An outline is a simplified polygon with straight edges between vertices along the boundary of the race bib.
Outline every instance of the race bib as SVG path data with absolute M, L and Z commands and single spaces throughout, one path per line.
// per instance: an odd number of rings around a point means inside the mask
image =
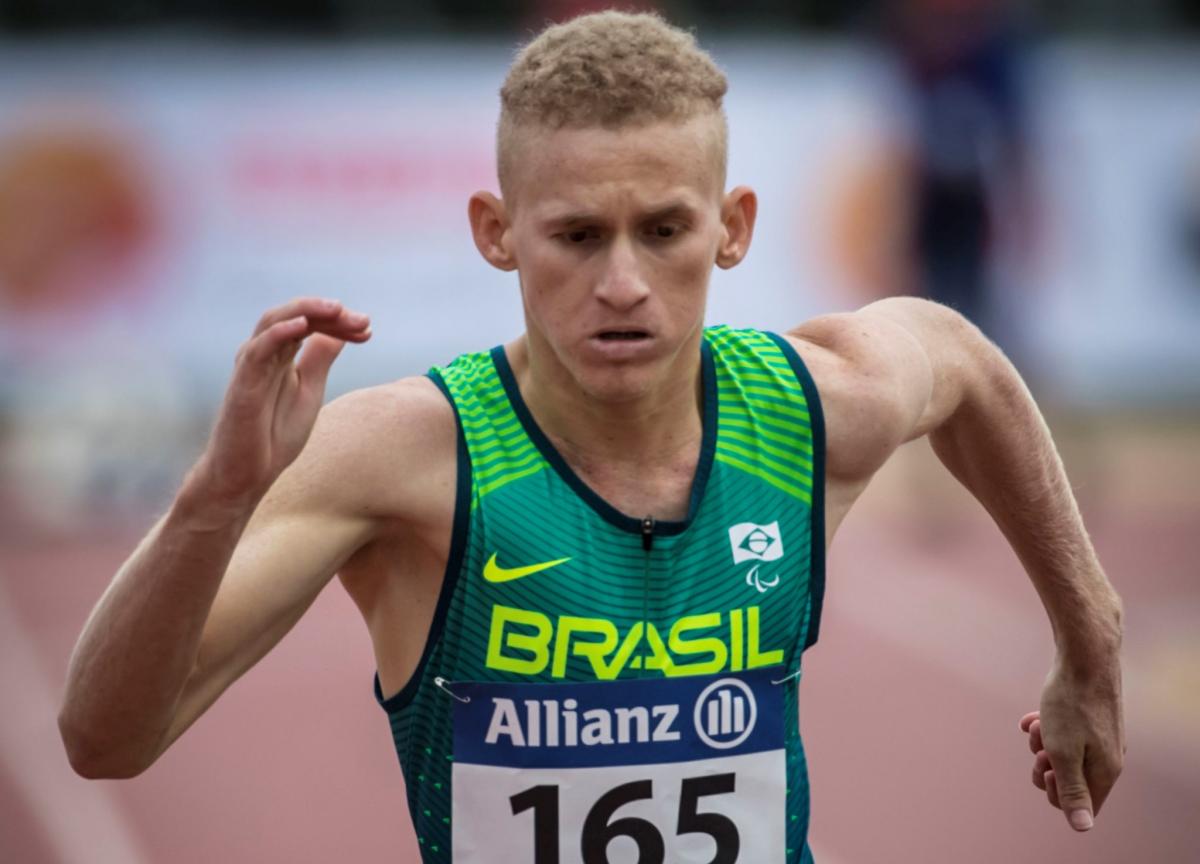
M 455 864 L 659 864 L 681 862 L 704 864 L 758 864 L 785 860 L 785 781 L 783 689 L 770 682 L 782 674 L 777 667 L 735 674 L 590 683 L 534 684 L 455 682 L 452 839 Z

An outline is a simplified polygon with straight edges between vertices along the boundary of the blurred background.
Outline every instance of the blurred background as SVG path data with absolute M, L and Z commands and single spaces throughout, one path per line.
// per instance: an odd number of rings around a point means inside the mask
M 801 712 L 813 776 L 813 844 L 820 864 L 932 862 L 1191 862 L 1200 860 L 1200 120 L 1200 7 L 1192 0 L 894 0 L 681 0 L 644 4 L 693 29 L 730 75 L 731 183 L 751 183 L 762 200 L 755 250 L 740 268 L 713 276 L 710 321 L 777 329 L 893 293 L 930 295 L 969 314 L 1011 355 L 1044 406 L 1109 575 L 1125 599 L 1128 767 L 1091 835 L 1074 836 L 1028 780 L 1032 763 L 1016 720 L 1036 703 L 1053 651 L 1045 616 L 1012 554 L 980 508 L 945 475 L 923 442 L 903 448 L 849 518 L 831 553 L 822 641 L 807 657 Z M 90 783 L 71 774 L 54 726 L 68 655 L 90 608 L 201 449 L 239 344 L 264 308 L 297 294 L 331 295 L 373 315 L 376 338 L 341 355 L 330 394 L 403 376 L 522 332 L 515 279 L 487 268 L 468 238 L 465 203 L 472 190 L 495 187 L 492 145 L 498 88 L 515 49 L 544 23 L 608 5 L 577 0 L 295 0 L 6 0 L 0 3 L 0 693 L 0 862 L 294 862 L 418 858 L 386 719 L 371 697 L 371 645 L 353 607 L 335 583 L 289 637 L 139 779 Z

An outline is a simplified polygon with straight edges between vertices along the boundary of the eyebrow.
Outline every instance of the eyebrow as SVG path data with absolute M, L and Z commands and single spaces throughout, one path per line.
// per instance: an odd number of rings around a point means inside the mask
M 645 221 L 660 221 L 674 217 L 687 216 L 691 216 L 696 212 L 696 208 L 684 201 L 679 201 L 670 203 L 649 213 L 646 217 Z
M 670 202 L 654 209 L 641 218 L 641 221 L 652 222 L 682 216 L 690 216 L 695 213 L 695 206 L 681 200 Z M 569 226 L 582 224 L 587 225 L 606 221 L 592 211 L 579 211 L 566 211 L 559 214 L 552 214 L 541 220 L 545 224 L 549 224 Z

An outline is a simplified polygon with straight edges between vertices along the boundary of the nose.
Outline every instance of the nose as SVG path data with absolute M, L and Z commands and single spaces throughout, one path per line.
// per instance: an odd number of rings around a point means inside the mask
M 628 238 L 618 236 L 611 244 L 603 263 L 603 269 L 595 288 L 595 296 L 602 302 L 620 311 L 631 309 L 647 297 L 650 292 L 649 284 L 644 277 L 633 245 Z

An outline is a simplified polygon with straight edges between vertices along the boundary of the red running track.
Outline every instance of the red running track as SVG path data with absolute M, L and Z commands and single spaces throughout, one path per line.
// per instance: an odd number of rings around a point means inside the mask
M 820 644 L 807 655 L 801 712 L 814 789 L 813 838 L 819 864 L 1057 862 L 1186 864 L 1200 860 L 1200 691 L 1195 670 L 1200 664 L 1200 583 L 1195 579 L 1200 511 L 1142 506 L 1137 511 L 1100 513 L 1091 523 L 1105 565 L 1126 600 L 1128 759 L 1126 773 L 1090 835 L 1074 835 L 1028 780 L 1032 761 L 1016 722 L 1035 702 L 1050 659 L 1050 634 L 1035 596 L 997 532 L 972 510 L 933 531 L 926 522 L 868 508 L 850 518 L 831 554 L 827 608 Z M 53 719 L 70 649 L 93 602 L 136 538 L 33 542 L 9 537 L 0 549 L 0 675 L 5 708 L 0 716 L 0 861 L 42 864 L 383 861 L 416 864 L 403 787 L 384 716 L 372 699 L 370 645 L 356 611 L 335 582 L 278 649 L 240 681 L 147 774 L 129 781 L 87 782 L 70 773 Z

